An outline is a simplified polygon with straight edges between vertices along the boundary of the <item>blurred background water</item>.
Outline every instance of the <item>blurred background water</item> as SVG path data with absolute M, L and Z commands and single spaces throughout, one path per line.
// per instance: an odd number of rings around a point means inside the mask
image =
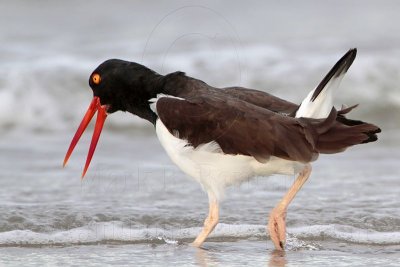
M 357 263 L 395 264 L 400 250 L 399 183 L 400 77 L 400 3 L 396 1 L 217 1 L 57 1 L 40 0 L 36 1 L 0 1 L 0 246 L 1 260 L 5 265 L 56 263 L 90 264 L 115 263 L 128 265 L 133 262 L 144 264 L 212 264 L 259 263 L 277 258 L 264 252 L 272 250 L 272 245 L 266 238 L 264 226 L 269 212 L 293 181 L 293 177 L 258 178 L 240 187 L 231 188 L 222 207 L 221 224 L 205 251 L 190 249 L 186 245 L 196 235 L 207 211 L 207 200 L 200 187 L 182 174 L 169 160 L 159 144 L 151 125 L 129 114 L 116 113 L 108 119 L 86 180 L 80 183 L 79 178 L 91 134 L 83 137 L 66 169 L 61 169 L 62 158 L 92 96 L 87 80 L 92 70 L 105 59 L 116 58 L 139 62 L 162 74 L 181 70 L 214 86 L 239 85 L 266 91 L 298 103 L 323 77 L 330 68 L 349 48 L 358 47 L 358 55 L 337 93 L 336 105 L 361 103 L 349 116 L 378 124 L 384 130 L 377 143 L 357 147 L 341 155 L 323 156 L 315 165 L 313 176 L 291 206 L 288 216 L 289 235 L 288 252 L 283 264 L 315 265 L 340 261 L 342 265 Z M 244 262 L 239 259 L 244 255 L 253 255 Z

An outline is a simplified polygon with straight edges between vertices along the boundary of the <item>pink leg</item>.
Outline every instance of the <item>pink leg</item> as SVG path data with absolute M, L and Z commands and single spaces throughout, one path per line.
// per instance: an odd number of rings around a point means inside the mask
M 268 230 L 271 238 L 277 250 L 283 250 L 285 245 L 286 239 L 286 223 L 285 223 L 287 207 L 293 199 L 298 191 L 299 191 L 310 175 L 311 171 L 311 166 L 309 163 L 300 173 L 294 183 L 291 187 L 286 194 L 278 204 L 272 211 L 269 218 L 268 226 Z
M 200 247 L 203 243 L 205 240 L 213 230 L 218 223 L 219 217 L 219 205 L 217 201 L 215 200 L 210 200 L 209 205 L 209 213 L 204 223 L 204 226 L 201 232 L 197 237 L 192 244 L 192 245 L 196 247 Z

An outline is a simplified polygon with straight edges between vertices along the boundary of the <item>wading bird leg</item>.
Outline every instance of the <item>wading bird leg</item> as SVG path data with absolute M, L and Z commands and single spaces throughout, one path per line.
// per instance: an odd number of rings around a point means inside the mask
M 218 201 L 214 199 L 210 199 L 209 204 L 209 213 L 207 217 L 204 222 L 204 226 L 201 232 L 197 237 L 192 244 L 192 245 L 196 247 L 200 247 L 203 243 L 205 240 L 213 230 L 218 223 L 219 217 L 219 205 Z
M 287 207 L 293 199 L 298 191 L 299 191 L 310 175 L 312 169 L 310 164 L 307 164 L 301 172 L 295 181 L 286 194 L 278 204 L 272 211 L 269 217 L 268 228 L 269 233 L 272 240 L 277 250 L 283 250 L 285 246 L 286 238 L 286 223 L 285 223 Z

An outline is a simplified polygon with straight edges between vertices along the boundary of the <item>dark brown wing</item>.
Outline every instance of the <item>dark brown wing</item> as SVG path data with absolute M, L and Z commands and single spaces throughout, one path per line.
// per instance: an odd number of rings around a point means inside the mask
M 272 95 L 268 93 L 252 89 L 245 88 L 241 87 L 228 87 L 223 89 L 224 91 L 232 96 L 236 97 L 240 99 L 253 104 L 260 107 L 276 112 L 286 114 L 294 114 L 297 109 L 298 109 L 299 105 L 293 103 Z
M 185 99 L 181 100 L 176 98 L 163 97 L 158 100 L 156 107 L 159 118 L 173 135 L 178 132 L 180 138 L 185 139 L 194 147 L 214 141 L 218 143 L 224 153 L 236 155 L 238 154 L 252 156 L 262 163 L 272 156 L 303 162 L 309 162 L 316 158 L 319 153 L 338 153 L 350 146 L 375 141 L 380 130 L 377 126 L 365 122 L 348 119 L 344 116 L 354 108 L 343 109 L 338 112 L 333 108 L 327 119 L 293 118 L 299 106 L 264 92 L 238 87 L 233 87 L 222 89 L 212 87 L 201 81 L 188 77 L 181 73 L 174 73 L 164 87 L 167 94 Z
M 194 147 L 213 141 L 217 142 L 225 154 L 238 154 L 252 156 L 261 162 L 265 162 L 271 156 L 276 156 L 281 158 L 303 162 L 313 161 L 318 154 L 315 148 L 316 133 L 300 120 L 279 114 L 233 97 L 223 97 L 218 94 L 205 94 L 184 100 L 166 97 L 160 98 L 157 102 L 156 107 L 159 118 L 172 134 L 178 132 L 179 138 L 187 140 Z
M 217 88 L 210 86 L 202 81 L 188 76 L 181 72 L 177 72 L 169 74 L 165 78 L 164 91 L 166 94 L 180 97 L 187 99 L 191 98 L 195 96 L 212 94 L 213 96 L 230 97 L 239 99 L 260 107 L 276 112 L 286 114 L 295 114 L 295 111 L 298 109 L 299 105 L 290 102 L 262 91 L 240 87 L 235 87 Z

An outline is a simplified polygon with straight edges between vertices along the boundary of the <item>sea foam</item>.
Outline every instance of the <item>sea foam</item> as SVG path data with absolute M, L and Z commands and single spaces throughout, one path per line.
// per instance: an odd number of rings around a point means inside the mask
M 0 233 L 0 246 L 27 246 L 80 245 L 98 243 L 159 243 L 176 244 L 179 242 L 191 242 L 202 229 L 199 227 L 194 227 L 175 229 L 149 228 L 134 228 L 124 225 L 120 222 L 101 222 L 81 227 L 63 231 L 47 232 L 34 232 L 30 230 L 16 230 Z M 292 228 L 288 228 L 288 246 L 295 249 L 299 247 L 313 248 L 317 247 L 307 243 L 312 242 L 312 244 L 324 241 L 333 240 L 338 240 L 351 243 L 375 245 L 396 245 L 400 244 L 400 232 L 380 232 L 355 228 L 350 226 L 332 225 L 317 225 L 313 226 L 308 226 Z M 215 231 L 210 237 L 211 240 L 215 239 L 223 241 L 225 239 L 233 240 L 250 239 L 264 239 L 267 237 L 265 225 L 234 225 L 221 223 L 216 227 Z

